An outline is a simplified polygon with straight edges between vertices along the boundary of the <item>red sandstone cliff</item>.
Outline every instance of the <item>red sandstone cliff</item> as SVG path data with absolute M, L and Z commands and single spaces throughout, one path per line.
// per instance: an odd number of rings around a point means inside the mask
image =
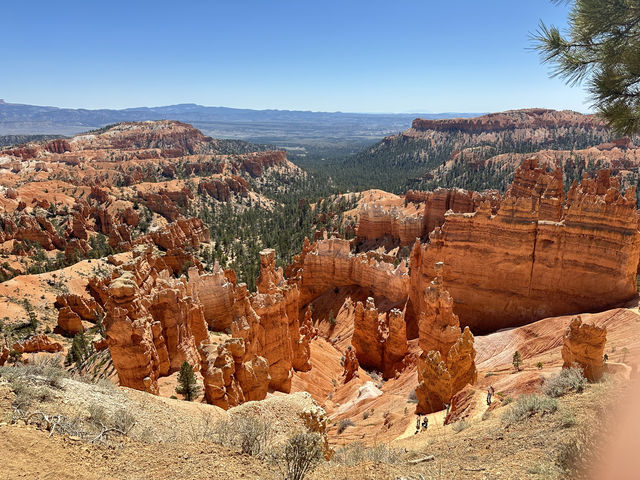
M 585 178 L 581 185 L 574 185 L 563 203 L 559 172 L 549 175 L 538 168 L 536 162 L 524 162 L 516 176 L 516 182 L 500 205 L 497 214 L 493 215 L 488 204 L 483 204 L 472 214 L 446 214 L 444 225 L 430 234 L 430 244 L 415 245 L 411 257 L 411 281 L 410 296 L 414 305 L 420 305 L 421 286 L 434 276 L 433 264 L 444 262 L 444 285 L 454 300 L 454 310 L 460 317 L 461 323 L 479 332 L 520 325 L 548 316 L 602 309 L 624 302 L 636 295 L 635 275 L 640 254 L 640 234 L 637 228 L 634 189 L 628 189 L 625 196 L 621 195 L 616 182 L 603 173 L 595 180 Z

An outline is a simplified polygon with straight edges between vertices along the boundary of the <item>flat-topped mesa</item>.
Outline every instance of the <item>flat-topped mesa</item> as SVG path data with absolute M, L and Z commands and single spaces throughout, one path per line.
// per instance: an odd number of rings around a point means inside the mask
M 355 285 L 368 289 L 376 296 L 384 297 L 393 302 L 405 302 L 408 296 L 409 280 L 408 270 L 403 260 L 396 268 L 391 262 L 379 261 L 374 253 L 350 254 L 350 241 L 336 238 L 332 238 L 325 240 L 320 240 L 311 245 L 306 241 L 301 254 L 296 256 L 292 264 L 287 267 L 287 276 L 298 283 L 300 290 L 300 305 L 306 305 L 327 291 L 334 288 Z
M 412 130 L 423 132 L 431 130 L 446 132 L 456 131 L 471 134 L 477 134 L 487 132 L 497 132 L 510 130 L 533 129 L 549 129 L 558 130 L 570 127 L 578 127 L 596 130 L 606 130 L 606 125 L 594 115 L 583 115 L 576 112 L 566 111 L 558 111 L 536 108 L 488 114 L 474 118 L 462 118 L 433 120 L 416 118 L 412 124 Z
M 391 378 L 400 367 L 408 349 L 404 313 L 397 309 L 393 309 L 389 312 L 378 312 L 373 298 L 369 297 L 364 306 L 362 302 L 357 302 L 355 310 L 353 335 L 351 342 L 357 358 L 359 365 L 381 372 L 384 378 Z
M 572 319 L 570 324 L 567 328 L 563 338 L 562 358 L 563 358 L 563 368 L 570 368 L 576 365 L 583 370 L 584 376 L 591 381 L 599 380 L 602 376 L 604 370 L 603 357 L 606 341 L 606 327 L 598 327 L 589 323 L 583 323 L 581 317 L 577 316 Z
M 266 168 L 286 166 L 289 164 L 285 151 L 269 151 L 267 152 L 259 152 L 243 155 L 239 157 L 243 170 L 247 171 L 252 177 L 260 177 Z
M 454 309 L 462 325 L 468 325 L 477 333 L 526 324 L 541 318 L 585 311 L 603 310 L 629 300 L 637 294 L 636 275 L 640 253 L 640 236 L 635 208 L 635 189 L 628 189 L 623 197 L 615 184 L 603 171 L 596 180 L 588 179 L 572 187 L 562 208 L 562 217 L 557 221 L 552 221 L 557 212 L 559 175 L 538 171 L 538 177 L 525 188 L 522 182 L 504 198 L 497 213 L 492 215 L 490 206 L 484 203 L 473 213 L 461 214 L 447 213 L 444 225 L 430 234 L 430 244 L 414 246 L 411 257 L 411 282 L 410 295 L 413 305 L 419 304 L 420 288 L 436 275 L 432 266 L 437 262 L 444 262 L 444 286 L 454 300 Z M 521 169 L 536 172 L 537 164 L 528 162 Z M 525 176 L 521 171 L 516 177 L 521 179 Z

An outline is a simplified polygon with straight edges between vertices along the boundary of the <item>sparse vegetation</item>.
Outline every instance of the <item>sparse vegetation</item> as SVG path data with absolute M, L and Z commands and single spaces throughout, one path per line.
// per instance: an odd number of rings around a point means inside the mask
M 237 448 L 243 453 L 255 456 L 261 456 L 267 451 L 271 438 L 271 426 L 265 422 L 256 417 L 242 417 L 218 422 L 214 427 L 214 436 L 218 442 L 228 447 Z
M 457 422 L 456 422 L 452 425 L 452 429 L 455 433 L 459 433 L 464 430 L 470 427 L 470 423 L 465 420 L 461 420 Z
M 291 437 L 286 443 L 274 456 L 276 462 L 282 474 L 283 480 L 303 480 L 309 472 L 313 470 L 323 459 L 323 445 L 324 441 L 322 436 L 316 433 L 305 432 L 297 434 Z
M 374 446 L 367 446 L 358 442 L 345 445 L 337 448 L 331 462 L 347 466 L 351 466 L 368 461 L 376 463 L 396 464 L 402 462 L 406 459 L 406 450 L 399 448 L 393 448 L 386 444 L 381 443 Z
M 535 394 L 527 394 L 519 397 L 514 403 L 512 407 L 503 414 L 502 418 L 505 423 L 510 424 L 520 422 L 537 414 L 549 414 L 557 412 L 558 404 L 556 399 L 547 396 Z
M 549 396 L 554 398 L 561 397 L 572 391 L 578 393 L 582 393 L 587 383 L 587 381 L 583 374 L 582 369 L 578 367 L 573 367 L 571 368 L 564 369 L 558 374 L 546 379 L 544 386 L 544 393 Z
M 350 419 L 343 419 L 338 422 L 337 431 L 338 434 L 342 434 L 348 427 L 353 426 L 356 424 Z

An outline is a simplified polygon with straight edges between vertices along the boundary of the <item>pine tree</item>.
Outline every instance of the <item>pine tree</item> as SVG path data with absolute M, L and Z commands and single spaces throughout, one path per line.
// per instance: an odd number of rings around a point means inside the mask
M 190 401 L 194 400 L 200 393 L 201 389 L 198 385 L 192 366 L 186 361 L 184 361 L 181 367 L 178 377 L 178 385 L 175 390 L 175 392 L 184 396 L 185 400 Z
M 572 8 L 569 15 L 570 32 L 565 37 L 556 26 L 548 26 L 541 22 L 539 28 L 532 38 L 544 62 L 551 62 L 556 67 L 552 75 L 565 78 L 569 84 L 574 85 L 585 81 L 595 107 L 618 134 L 633 135 L 640 130 L 640 0 L 572 0 Z
M 513 355 L 512 361 L 514 368 L 518 371 L 520 371 L 520 367 L 522 364 L 522 359 L 521 355 L 519 351 L 515 351 Z

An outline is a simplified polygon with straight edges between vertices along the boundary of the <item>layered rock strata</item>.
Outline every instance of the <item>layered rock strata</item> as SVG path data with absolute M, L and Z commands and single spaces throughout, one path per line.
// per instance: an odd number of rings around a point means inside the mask
M 375 203 L 363 203 L 358 211 L 359 221 L 356 232 L 359 239 L 368 240 L 378 240 L 386 238 L 390 238 L 402 245 L 412 245 L 417 238 L 424 237 L 436 228 L 444 223 L 446 212 L 469 213 L 475 211 L 482 202 L 487 201 L 495 208 L 500 204 L 500 194 L 496 191 L 474 192 L 455 188 L 449 189 L 439 188 L 432 192 L 407 191 L 404 202 L 425 203 L 419 213 L 406 213 L 404 209 L 398 207 L 386 208 Z
M 12 349 L 20 353 L 32 353 L 45 352 L 50 353 L 61 352 L 63 349 L 62 345 L 58 342 L 56 342 L 44 334 L 37 334 L 21 342 L 14 343 Z
M 270 382 L 269 367 L 265 358 L 255 355 L 249 360 L 245 360 L 246 354 L 244 342 L 241 338 L 232 338 L 219 345 L 209 344 L 202 344 L 202 372 L 204 380 L 204 392 L 207 403 L 226 409 L 251 400 L 263 400 L 266 396 Z
M 418 361 L 418 385 L 416 389 L 417 403 L 416 412 L 420 414 L 430 413 L 444 409 L 445 404 L 450 403 L 453 395 L 469 384 L 476 383 L 477 373 L 475 365 L 475 353 L 473 336 L 467 326 L 462 334 L 450 349 L 447 355 L 443 355 L 440 351 L 434 350 L 423 352 Z
M 601 310 L 633 298 L 637 290 L 635 278 L 640 254 L 640 238 L 635 210 L 635 188 L 628 189 L 624 196 L 620 193 L 617 182 L 603 172 L 595 179 L 585 178 L 581 184 L 572 186 L 559 211 L 558 206 L 562 200 L 561 179 L 559 172 L 548 174 L 534 162 L 524 162 L 516 176 L 517 182 L 501 203 L 497 214 L 492 214 L 490 204 L 484 203 L 473 213 L 459 214 L 447 213 L 444 225 L 430 234 L 430 244 L 415 244 L 411 256 L 411 279 L 410 296 L 413 305 L 421 305 L 422 286 L 435 276 L 433 264 L 444 261 L 444 286 L 450 293 L 461 322 L 478 332 L 483 332 L 525 324 L 541 318 L 590 310 Z
M 374 252 L 355 254 L 351 254 L 349 241 L 336 238 L 320 240 L 310 245 L 306 239 L 301 254 L 296 256 L 293 262 L 287 269 L 287 277 L 296 281 L 300 287 L 300 305 L 306 305 L 313 300 L 328 290 L 338 287 L 356 285 L 370 290 L 373 295 L 386 298 L 393 302 L 403 303 L 408 298 L 409 280 L 408 270 L 403 260 L 396 267 L 391 263 L 379 260 Z

